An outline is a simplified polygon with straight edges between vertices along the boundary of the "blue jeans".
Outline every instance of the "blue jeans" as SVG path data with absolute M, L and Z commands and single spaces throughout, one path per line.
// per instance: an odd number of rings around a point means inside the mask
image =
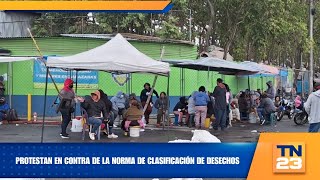
M 0 112 L 0 122 L 4 120 L 5 116 L 5 113 Z
M 262 108 L 257 108 L 257 112 L 260 119 L 260 120 L 264 119 L 263 113 L 264 115 L 264 109 Z
M 89 117 L 91 118 L 88 118 L 88 124 L 92 125 L 93 127 L 91 131 L 91 133 L 96 133 L 99 127 L 102 123 L 102 120 L 98 118 L 93 117 Z
M 320 123 L 312 123 L 314 124 L 310 124 L 309 129 L 309 133 L 317 133 L 319 131 L 320 127 Z
M 227 118 L 226 114 L 227 110 L 225 109 L 221 110 L 223 109 L 216 109 L 215 112 L 215 117 L 216 119 L 213 124 L 213 127 L 216 131 L 220 125 L 222 131 L 223 130 L 225 129 L 227 125 L 226 124 L 226 119 L 227 121 L 226 116 Z
M 115 118 L 114 119 L 114 114 L 111 110 L 109 117 L 109 124 L 108 122 L 109 127 L 108 132 L 110 134 L 112 134 L 112 130 Z

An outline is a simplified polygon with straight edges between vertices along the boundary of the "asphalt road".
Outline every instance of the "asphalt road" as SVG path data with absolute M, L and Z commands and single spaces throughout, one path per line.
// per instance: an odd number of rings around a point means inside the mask
M 277 124 L 277 127 L 265 126 L 261 126 L 257 124 L 235 124 L 225 132 L 217 131 L 210 130 L 211 133 L 219 138 L 223 142 L 256 142 L 259 136 L 259 132 L 307 132 L 307 125 L 303 126 L 296 126 L 292 120 L 284 119 Z M 115 133 L 119 135 L 119 139 L 111 140 L 102 135 L 101 140 L 99 141 L 90 141 L 87 134 L 85 141 L 87 143 L 104 142 L 166 142 L 178 139 L 190 140 L 192 136 L 192 129 L 185 127 L 167 128 L 164 130 L 161 128 L 154 128 L 154 126 L 148 126 L 145 132 L 141 133 L 139 138 L 132 138 L 123 136 L 122 131 L 116 128 Z M 14 124 L 7 125 L 0 125 L 0 142 L 41 142 L 41 135 L 42 129 L 41 125 L 21 125 L 17 126 Z M 81 139 L 81 133 L 70 133 L 70 139 L 61 139 L 59 135 L 60 131 L 60 127 L 53 125 L 46 125 L 44 128 L 44 142 L 56 142 L 60 143 L 77 142 L 83 142 Z

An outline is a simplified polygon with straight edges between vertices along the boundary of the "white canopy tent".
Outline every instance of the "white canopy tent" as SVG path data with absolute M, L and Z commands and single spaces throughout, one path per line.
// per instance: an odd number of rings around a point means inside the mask
M 168 78 L 168 82 L 167 95 L 169 95 L 169 80 L 170 68 L 169 63 L 157 61 L 149 57 L 138 50 L 127 41 L 121 34 L 117 34 L 115 37 L 106 43 L 100 46 L 95 48 L 75 55 L 63 57 L 55 57 L 49 56 L 46 63 L 47 69 L 46 81 L 45 94 L 44 106 L 46 108 L 48 79 L 49 72 L 49 68 L 59 68 L 78 71 L 85 70 L 93 70 L 117 73 L 121 74 L 132 73 L 147 73 L 157 75 L 153 83 L 152 88 L 152 92 L 158 75 L 169 77 Z M 43 133 L 46 110 L 44 107 L 43 119 L 41 142 L 43 142 Z M 149 96 L 148 100 L 144 109 L 145 111 L 151 96 Z
M 100 46 L 85 52 L 80 53 L 75 55 L 64 57 L 48 57 L 47 63 L 47 67 L 62 68 L 66 69 L 85 70 L 96 70 L 110 72 L 123 73 L 149 73 L 158 75 L 169 76 L 170 68 L 168 63 L 157 61 L 140 52 L 125 39 L 121 34 L 117 34 L 115 37 L 103 45 Z
M 17 57 L 11 56 L 0 56 L 0 63 L 7 63 L 20 61 L 35 60 L 33 59 L 37 57 L 25 57 L 15 56 Z

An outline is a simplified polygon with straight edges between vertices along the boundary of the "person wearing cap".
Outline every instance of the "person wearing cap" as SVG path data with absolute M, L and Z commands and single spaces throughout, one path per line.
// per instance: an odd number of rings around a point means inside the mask
M 320 125 L 320 118 L 319 114 L 320 106 L 320 83 L 315 83 L 315 85 L 314 86 L 316 91 L 310 94 L 307 101 L 304 105 L 305 110 L 309 116 L 309 130 L 307 130 L 311 133 L 316 133 L 319 131 Z
M 10 107 L 3 96 L 2 98 L 1 96 L 0 101 L 0 124 L 1 126 L 3 122 L 2 122 L 6 117 L 8 110 L 9 112 Z
M 275 90 L 273 86 L 272 81 L 269 81 L 265 84 L 267 84 L 268 88 L 266 91 L 266 95 L 271 99 L 273 100 L 275 97 Z
M 108 115 L 105 104 L 101 98 L 101 96 L 100 91 L 96 91 L 92 93 L 91 94 L 91 98 L 87 98 L 81 102 L 81 107 L 85 109 L 88 115 L 88 123 L 93 126 L 93 127 L 90 133 L 89 131 L 89 136 L 91 140 L 95 140 L 95 134 L 102 123 L 103 121 L 107 121 L 108 123 Z M 108 138 L 118 138 L 118 136 L 112 133 L 108 135 Z M 101 116 L 102 114 L 102 118 Z

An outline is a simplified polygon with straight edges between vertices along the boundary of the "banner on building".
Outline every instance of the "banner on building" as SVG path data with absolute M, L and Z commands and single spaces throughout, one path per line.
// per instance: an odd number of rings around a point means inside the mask
M 131 78 L 130 74 L 121 74 L 111 73 L 113 80 L 120 86 L 124 86 L 130 79 Z
M 70 78 L 78 82 L 78 89 L 98 89 L 98 72 L 96 71 L 78 71 L 78 73 L 75 72 L 77 71 L 66 71 L 62 69 L 50 68 L 50 72 L 55 82 L 58 86 L 60 88 L 62 88 L 64 83 L 65 79 Z M 45 66 L 42 62 L 38 61 L 34 61 L 34 71 L 33 76 L 34 88 L 43 88 L 45 87 L 46 77 L 46 68 Z M 49 89 L 53 89 L 55 88 L 49 76 L 48 81 L 48 87 Z

